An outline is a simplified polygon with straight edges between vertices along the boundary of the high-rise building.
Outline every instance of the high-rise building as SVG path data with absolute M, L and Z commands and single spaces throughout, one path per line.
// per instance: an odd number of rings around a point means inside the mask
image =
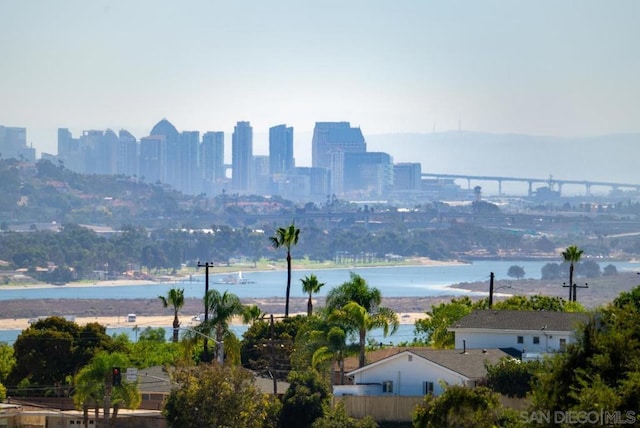
M 377 152 L 355 153 L 344 153 L 344 193 L 359 194 L 366 197 L 377 197 L 385 195 L 391 188 L 393 184 L 393 165 L 392 158 L 389 154 L 382 152 Z
M 101 157 L 101 152 L 103 148 L 102 142 L 104 135 L 104 131 L 100 130 L 84 130 L 79 139 L 81 162 L 81 170 L 77 172 L 85 174 L 105 174 L 106 167 L 103 164 L 104 160 Z
M 308 178 L 308 194 L 301 194 L 308 199 L 319 201 L 324 201 L 330 193 L 330 178 L 327 169 L 323 168 L 305 167 L 297 167 L 293 169 L 296 176 L 302 176 Z M 295 181 L 291 180 L 294 184 Z
M 241 192 L 250 192 L 252 172 L 253 150 L 253 134 L 250 122 L 246 121 L 239 121 L 234 128 L 232 139 L 232 186 L 234 190 Z
M 269 128 L 269 170 L 270 174 L 279 174 L 286 173 L 294 167 L 293 144 L 293 127 L 288 127 L 283 124 Z
M 175 188 L 177 188 L 181 175 L 181 171 L 180 152 L 179 148 L 180 142 L 180 135 L 177 129 L 166 119 L 164 118 L 154 126 L 151 131 L 150 136 L 164 136 L 164 143 L 161 148 L 166 151 L 160 155 L 163 160 L 162 167 L 166 169 L 160 173 L 164 177 L 161 181 L 170 185 Z
M 73 139 L 72 134 L 67 128 L 58 128 L 58 139 L 57 143 L 58 147 L 58 156 L 65 156 L 73 151 L 77 151 L 78 145 L 78 141 Z
M 107 175 L 113 175 L 117 173 L 118 152 L 119 144 L 118 136 L 111 129 L 107 129 L 97 141 L 94 154 L 96 156 L 97 160 L 96 164 L 99 165 L 95 173 Z
M 254 156 L 253 159 L 252 183 L 250 187 L 252 193 L 267 195 L 273 193 L 273 189 L 271 175 L 269 171 L 269 156 Z
M 399 191 L 420 191 L 422 183 L 421 178 L 421 163 L 398 163 L 394 165 L 394 188 Z
M 72 133 L 66 128 L 58 128 L 58 158 L 62 163 L 65 168 L 75 172 L 84 172 L 84 166 L 82 152 L 80 148 L 80 140 L 72 137 Z
M 118 174 L 122 174 L 126 176 L 137 176 L 138 172 L 138 153 L 139 147 L 136 138 L 129 132 L 125 130 L 120 130 L 118 136 L 118 149 L 117 172 Z
M 331 154 L 339 151 L 343 153 L 347 153 L 354 152 L 359 153 L 366 152 L 366 143 L 360 128 L 352 128 L 349 122 L 316 122 L 312 142 L 312 166 L 315 167 L 331 168 L 332 159 Z
M 210 131 L 203 134 L 202 138 L 201 153 L 201 158 L 202 174 L 205 180 L 214 182 L 222 180 L 225 178 L 224 162 L 224 132 L 219 131 L 215 132 Z
M 0 154 L 4 159 L 13 158 L 31 162 L 35 162 L 35 148 L 27 146 L 26 137 L 26 128 L 18 127 L 10 127 L 0 126 Z
M 180 135 L 180 141 L 178 149 L 178 158 L 177 158 L 179 174 L 178 181 L 176 188 L 186 194 L 196 194 L 200 193 L 200 166 L 199 157 L 200 135 L 199 131 L 183 131 Z
M 139 174 L 139 178 L 147 183 L 166 182 L 164 174 L 166 170 L 166 137 L 163 135 L 154 135 L 152 136 L 144 137 L 140 139 Z

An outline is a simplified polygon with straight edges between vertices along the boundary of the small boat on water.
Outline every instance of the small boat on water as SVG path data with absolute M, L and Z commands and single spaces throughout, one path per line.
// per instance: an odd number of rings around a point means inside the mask
M 243 277 L 241 271 L 240 271 L 235 275 L 228 275 L 224 278 L 220 279 L 219 282 L 223 284 L 251 284 L 255 282 L 250 280 L 249 280 Z

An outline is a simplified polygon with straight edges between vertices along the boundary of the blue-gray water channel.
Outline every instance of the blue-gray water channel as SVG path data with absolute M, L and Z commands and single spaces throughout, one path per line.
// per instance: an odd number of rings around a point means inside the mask
M 471 263 L 440 266 L 357 267 L 340 269 L 296 270 L 292 272 L 291 297 L 305 297 L 299 280 L 313 273 L 325 284 L 318 296 L 325 296 L 329 290 L 349 280 L 351 272 L 361 275 L 370 286 L 378 288 L 384 297 L 422 297 L 455 296 L 469 294 L 480 295 L 488 293 L 473 293 L 462 289 L 450 288 L 449 285 L 467 282 L 489 281 L 490 272 L 494 272 L 496 281 L 513 280 L 506 275 L 510 266 L 515 265 L 523 267 L 526 278 L 539 279 L 543 265 L 554 261 L 478 261 Z M 30 287 L 6 289 L 0 288 L 0 300 L 25 299 L 144 299 L 154 299 L 176 286 L 184 289 L 185 297 L 201 298 L 204 293 L 204 271 L 182 281 L 141 285 L 104 286 L 99 284 L 76 287 L 59 286 L 47 288 Z M 215 268 L 210 270 L 209 287 L 221 291 L 228 290 L 242 298 L 267 298 L 284 296 L 287 272 L 283 270 L 263 271 L 256 272 L 249 270 L 234 273 L 235 278 L 240 274 L 245 284 L 228 284 L 229 273 L 216 273 Z M 377 341 L 397 343 L 413 340 L 413 325 L 403 325 L 392 338 L 383 338 L 381 332 L 370 336 Z M 610 262 L 620 271 L 640 271 L 640 264 L 627 262 Z M 0 319 L 0 341 L 12 343 L 20 332 L 15 330 L 2 330 Z M 109 328 L 108 334 L 124 332 L 134 339 L 135 333 L 132 328 Z M 237 326 L 235 332 L 241 335 L 247 327 Z M 600 263 L 602 269 L 610 263 L 604 261 Z

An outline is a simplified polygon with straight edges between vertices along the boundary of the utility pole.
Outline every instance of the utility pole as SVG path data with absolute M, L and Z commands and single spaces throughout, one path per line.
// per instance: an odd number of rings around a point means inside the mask
M 567 285 L 566 282 L 563 282 L 563 288 L 569 288 L 569 300 L 567 301 L 571 302 L 572 300 L 572 286 L 571 284 Z
M 578 286 L 576 283 L 567 285 L 566 283 L 563 283 L 563 288 L 569 288 L 569 301 L 577 302 L 577 288 L 588 288 L 588 282 L 587 284 L 586 282 L 584 286 Z
M 205 285 L 204 308 L 204 321 L 206 325 L 208 318 L 208 314 L 209 310 L 208 306 L 209 276 L 209 267 L 213 268 L 214 264 L 209 262 L 201 263 L 198 260 L 197 267 L 205 267 Z M 204 340 L 204 354 L 203 356 L 205 361 L 209 363 L 208 348 L 208 339 L 205 335 Z
M 577 302 L 577 288 L 588 288 L 588 283 L 584 283 L 586 284 L 583 286 L 579 286 L 576 284 L 573 285 L 573 301 L 576 302 Z
M 494 281 L 494 278 L 495 276 L 493 272 L 490 272 L 490 277 L 489 294 L 489 298 L 488 305 L 489 309 L 491 309 L 493 304 Z

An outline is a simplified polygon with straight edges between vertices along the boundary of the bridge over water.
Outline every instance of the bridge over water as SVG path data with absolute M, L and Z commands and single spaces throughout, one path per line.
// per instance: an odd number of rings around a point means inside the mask
M 484 181 L 497 182 L 499 195 L 502 195 L 502 183 L 507 182 L 528 183 L 528 195 L 533 196 L 533 183 L 539 183 L 548 186 L 549 190 L 557 190 L 561 195 L 563 185 L 580 185 L 585 187 L 585 196 L 591 196 L 591 187 L 596 186 L 608 187 L 612 190 L 617 190 L 622 189 L 640 191 L 640 184 L 620 183 L 612 182 L 581 180 L 565 180 L 557 179 L 552 176 L 548 178 L 528 178 L 500 176 L 481 176 L 473 175 L 451 174 L 422 173 L 422 178 L 451 179 L 460 179 L 467 180 L 467 188 L 471 190 L 471 181 Z

